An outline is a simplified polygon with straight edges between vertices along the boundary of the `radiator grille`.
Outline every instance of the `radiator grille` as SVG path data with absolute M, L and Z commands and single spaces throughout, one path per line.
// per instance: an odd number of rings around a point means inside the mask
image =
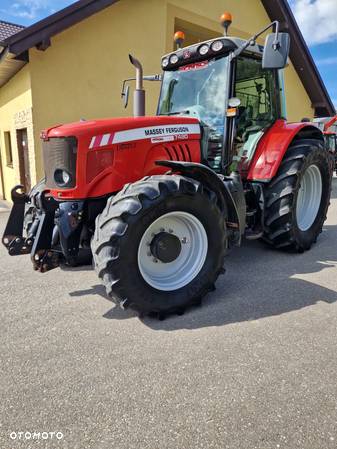
M 71 176 L 71 181 L 65 188 L 71 188 L 76 186 L 76 170 L 77 148 L 77 139 L 74 137 L 66 137 L 64 138 L 51 138 L 47 141 L 43 141 L 43 157 L 46 180 L 46 188 L 55 188 L 60 189 L 61 187 L 55 182 L 54 175 L 56 169 L 66 170 Z

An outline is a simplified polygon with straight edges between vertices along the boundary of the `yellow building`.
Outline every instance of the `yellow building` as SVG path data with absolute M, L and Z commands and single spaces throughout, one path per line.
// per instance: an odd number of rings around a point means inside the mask
M 132 53 L 142 61 L 146 74 L 160 73 L 161 56 L 173 49 L 173 33 L 179 29 L 186 33 L 186 45 L 222 35 L 223 31 L 219 23 L 219 17 L 224 10 L 230 10 L 234 19 L 230 34 L 247 38 L 273 20 L 279 20 L 282 26 L 291 34 L 292 40 L 290 63 L 285 72 L 288 119 L 293 121 L 308 117 L 333 115 L 333 106 L 288 5 L 285 0 L 81 0 L 27 28 L 12 29 L 8 37 L 2 38 L 0 26 L 0 195 L 9 200 L 11 186 L 21 182 L 27 187 L 34 184 L 43 174 L 39 136 L 41 130 L 59 123 L 94 118 L 128 115 L 132 114 L 131 106 L 124 110 L 120 97 L 121 81 L 135 75 L 127 54 Z M 148 83 L 147 88 L 147 114 L 155 114 L 160 83 Z

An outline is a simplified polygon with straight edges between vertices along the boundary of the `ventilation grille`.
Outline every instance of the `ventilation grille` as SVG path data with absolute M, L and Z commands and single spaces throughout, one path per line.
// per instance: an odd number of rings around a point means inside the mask
M 167 154 L 169 160 L 191 162 L 192 160 L 190 149 L 188 145 L 189 144 L 177 144 L 175 145 L 168 145 L 164 146 L 164 148 Z

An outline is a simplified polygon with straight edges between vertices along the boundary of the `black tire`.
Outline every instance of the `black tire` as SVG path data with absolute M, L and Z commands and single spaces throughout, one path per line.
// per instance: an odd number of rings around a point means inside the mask
M 325 221 L 330 199 L 332 173 L 330 166 L 330 158 L 328 153 L 320 141 L 312 139 L 297 139 L 290 145 L 275 177 L 266 188 L 265 227 L 265 239 L 276 248 L 294 249 L 299 252 L 309 250 L 312 244 L 315 243 Z M 310 227 L 304 231 L 299 228 L 296 215 L 296 205 L 302 179 L 306 170 L 312 165 L 318 166 L 322 180 L 322 192 L 320 204 L 316 218 Z
M 124 187 L 120 193 L 108 200 L 105 210 L 96 219 L 95 233 L 91 244 L 96 272 L 106 288 L 107 294 L 118 304 L 125 308 L 130 307 L 143 314 L 158 314 L 159 318 L 171 313 L 183 313 L 186 308 L 194 304 L 200 304 L 201 298 L 214 288 L 214 283 L 221 272 L 226 248 L 225 216 L 219 209 L 215 194 L 203 188 L 198 181 L 183 176 L 171 175 L 149 177 Z M 208 247 L 206 259 L 200 271 L 190 283 L 176 290 L 166 291 L 155 289 L 145 281 L 138 267 L 138 250 L 141 239 L 145 231 L 158 217 L 173 211 L 183 211 L 194 215 L 202 224 L 208 237 Z

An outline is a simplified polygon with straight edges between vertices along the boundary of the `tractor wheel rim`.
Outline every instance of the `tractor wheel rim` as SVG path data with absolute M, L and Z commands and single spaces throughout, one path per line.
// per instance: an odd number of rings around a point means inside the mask
M 206 231 L 202 223 L 193 215 L 189 213 L 180 211 L 175 211 L 163 215 L 153 222 L 146 230 L 140 242 L 138 250 L 138 264 L 139 270 L 143 278 L 149 285 L 156 289 L 164 291 L 172 291 L 183 287 L 191 282 L 198 274 L 202 268 L 206 259 L 208 247 L 208 240 Z M 166 232 L 178 237 L 181 243 L 181 251 L 175 260 L 168 263 L 164 263 L 154 257 L 151 251 L 151 243 L 157 234 Z
M 296 215 L 298 228 L 302 231 L 308 230 L 313 224 L 317 216 L 320 207 L 322 195 L 322 177 L 319 168 L 315 165 L 310 165 L 305 171 L 302 178 L 300 187 L 297 198 L 296 211 Z

